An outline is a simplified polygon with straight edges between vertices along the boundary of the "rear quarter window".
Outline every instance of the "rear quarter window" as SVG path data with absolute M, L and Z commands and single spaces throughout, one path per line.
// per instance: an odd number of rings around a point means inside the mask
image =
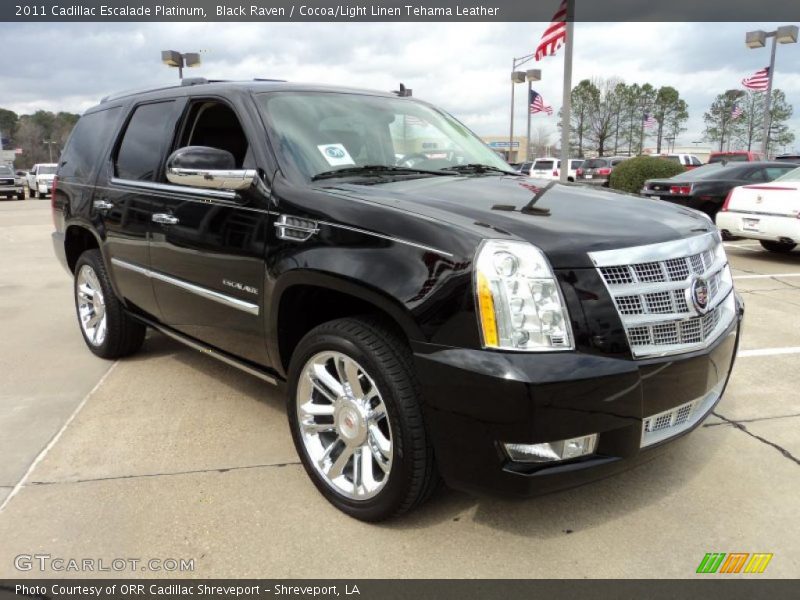
M 115 175 L 122 179 L 152 181 L 158 171 L 163 150 L 167 142 L 171 141 L 175 123 L 174 108 L 175 102 L 171 100 L 141 105 L 136 108 L 126 128 L 119 147 L 114 164 Z
M 108 109 L 87 114 L 80 118 L 70 135 L 61 158 L 61 165 L 59 169 L 59 177 L 72 178 L 86 181 L 92 179 L 97 172 L 102 153 L 106 151 L 117 126 L 121 111 L 121 107 L 113 107 Z
M 588 159 L 583 163 L 582 168 L 589 169 L 593 169 L 600 168 L 608 166 L 608 162 L 603 159 Z

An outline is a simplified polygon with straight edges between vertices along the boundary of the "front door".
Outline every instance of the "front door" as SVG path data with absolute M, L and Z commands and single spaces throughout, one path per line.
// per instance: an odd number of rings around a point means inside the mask
M 173 185 L 163 179 L 160 183 L 159 204 L 152 216 L 150 254 L 153 287 L 163 322 L 171 328 L 223 350 L 261 365 L 269 365 L 264 338 L 264 306 L 265 260 L 268 219 L 268 197 L 261 186 L 238 192 Z M 255 160 L 240 120 L 233 107 L 221 100 L 194 100 L 187 105 L 174 148 L 189 146 L 207 146 L 229 151 L 234 157 L 237 169 L 256 169 Z

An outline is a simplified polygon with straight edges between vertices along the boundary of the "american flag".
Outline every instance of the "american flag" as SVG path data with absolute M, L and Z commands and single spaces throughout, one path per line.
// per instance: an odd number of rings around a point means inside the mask
M 769 67 L 766 67 L 755 72 L 752 76 L 744 78 L 742 81 L 742 85 L 746 88 L 757 91 L 767 91 L 769 80 Z
M 553 111 L 552 107 L 544 103 L 542 96 L 537 92 L 532 89 L 530 93 L 529 110 L 530 114 L 534 114 L 543 112 L 548 115 L 552 115 Z
M 540 43 L 535 52 L 535 59 L 538 61 L 546 56 L 555 54 L 562 44 L 566 42 L 566 28 L 567 6 L 567 0 L 562 0 L 559 9 L 555 14 L 551 23 L 543 34 Z
M 739 106 L 734 106 L 731 112 L 731 119 L 734 120 L 738 118 L 742 115 L 744 111 L 742 110 L 744 109 Z
M 643 122 L 645 128 L 649 128 L 654 126 L 657 124 L 657 120 L 655 118 L 652 114 L 645 113 Z

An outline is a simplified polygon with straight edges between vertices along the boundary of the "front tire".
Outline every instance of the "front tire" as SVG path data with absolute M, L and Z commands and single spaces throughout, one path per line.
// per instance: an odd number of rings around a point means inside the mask
M 787 254 L 791 252 L 797 245 L 796 243 L 792 243 L 771 241 L 762 240 L 760 243 L 764 249 L 770 252 L 782 254 Z
M 29 187 L 29 196 L 34 199 L 38 199 L 38 188 L 35 190 Z
M 129 316 L 113 290 L 100 251 L 95 249 L 86 251 L 79 257 L 75 268 L 74 291 L 75 303 L 80 329 L 87 346 L 97 356 L 107 359 L 116 359 L 135 353 L 142 345 L 145 337 L 146 327 Z
M 322 324 L 311 331 L 301 340 L 293 354 L 289 371 L 288 417 L 296 449 L 310 478 L 325 498 L 341 511 L 360 520 L 374 522 L 404 513 L 418 506 L 431 495 L 438 477 L 431 446 L 424 426 L 420 400 L 420 392 L 408 346 L 400 337 L 379 321 L 371 318 L 345 318 Z

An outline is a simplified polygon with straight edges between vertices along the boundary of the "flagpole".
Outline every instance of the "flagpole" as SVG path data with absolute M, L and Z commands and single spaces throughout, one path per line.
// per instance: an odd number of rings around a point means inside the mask
M 516 82 L 514 78 L 514 74 L 517 64 L 516 58 L 512 59 L 511 84 L 511 92 L 510 115 L 510 129 L 509 134 L 508 159 L 509 163 L 513 162 L 511 154 L 513 148 L 514 126 L 514 115 L 515 93 L 515 88 Z
M 527 126 L 526 157 L 526 161 L 530 161 L 531 137 L 531 101 L 532 83 L 530 79 L 528 79 L 527 92 Z
M 768 149 L 769 135 L 771 120 L 771 116 L 770 112 L 771 106 L 771 96 L 773 80 L 774 68 L 776 53 L 777 35 L 772 37 L 771 57 L 768 75 L 768 86 L 766 92 L 764 119 L 764 137 L 762 145 L 763 160 L 769 160 L 767 155 Z
M 562 113 L 561 149 L 560 158 L 561 162 L 560 175 L 560 182 L 565 184 L 568 180 L 569 170 L 571 119 L 571 88 L 573 52 L 574 42 L 574 22 L 575 9 L 574 0 L 567 0 L 566 27 L 563 82 Z

